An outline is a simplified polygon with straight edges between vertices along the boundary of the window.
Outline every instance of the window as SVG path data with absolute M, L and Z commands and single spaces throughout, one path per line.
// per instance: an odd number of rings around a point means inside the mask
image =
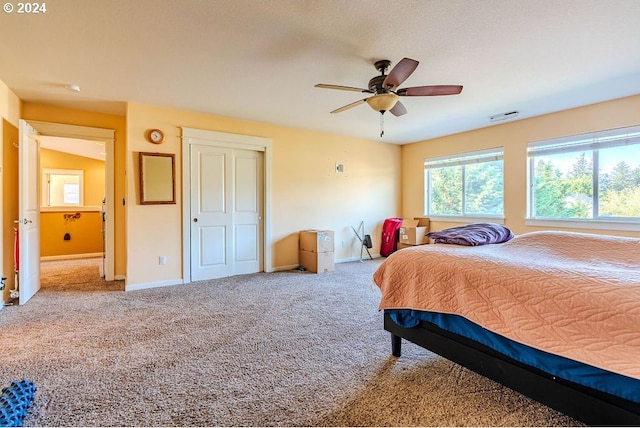
M 504 195 L 503 148 L 498 148 L 483 151 L 429 159 L 425 160 L 426 215 L 433 216 L 484 217 L 502 217 L 504 212 Z
M 529 165 L 529 217 L 533 219 L 555 219 L 617 221 L 640 221 L 640 126 L 636 126 L 552 140 L 530 143 L 528 147 Z
M 41 206 L 48 207 L 79 206 L 83 205 L 83 170 L 64 170 L 42 169 L 42 201 Z

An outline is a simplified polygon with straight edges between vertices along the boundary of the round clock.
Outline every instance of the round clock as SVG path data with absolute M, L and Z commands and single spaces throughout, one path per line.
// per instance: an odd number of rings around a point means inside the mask
M 152 129 L 148 131 L 147 138 L 151 143 L 157 144 L 161 144 L 164 140 L 164 134 L 161 130 L 157 129 Z

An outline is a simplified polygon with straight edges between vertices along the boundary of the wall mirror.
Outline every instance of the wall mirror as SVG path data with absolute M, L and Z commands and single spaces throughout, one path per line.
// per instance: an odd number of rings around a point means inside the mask
M 139 152 L 139 159 L 140 189 L 140 203 L 144 205 L 159 204 L 175 204 L 175 155 L 166 153 L 151 153 Z

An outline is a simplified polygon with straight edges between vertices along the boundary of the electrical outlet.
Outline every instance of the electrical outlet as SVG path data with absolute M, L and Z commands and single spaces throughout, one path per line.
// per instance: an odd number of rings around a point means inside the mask
M 345 168 L 344 163 L 339 162 L 335 164 L 335 172 L 338 173 L 343 173 L 345 172 Z
M 159 256 L 159 264 L 162 265 L 166 265 L 167 261 L 167 260 L 166 256 Z

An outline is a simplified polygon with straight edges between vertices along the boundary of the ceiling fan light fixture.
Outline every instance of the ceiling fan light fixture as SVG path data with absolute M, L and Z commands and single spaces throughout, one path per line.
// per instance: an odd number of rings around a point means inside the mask
M 372 109 L 379 112 L 389 111 L 395 106 L 398 101 L 399 96 L 394 93 L 384 93 L 382 94 L 378 94 L 371 97 L 366 100 Z

